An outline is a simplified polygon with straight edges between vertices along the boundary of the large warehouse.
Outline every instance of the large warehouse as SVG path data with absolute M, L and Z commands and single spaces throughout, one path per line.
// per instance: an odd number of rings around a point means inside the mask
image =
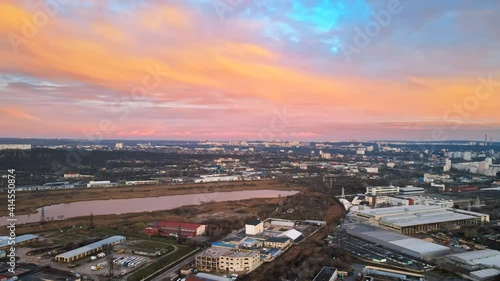
M 450 253 L 450 249 L 447 247 L 417 239 L 389 231 L 377 229 L 377 228 L 362 224 L 346 224 L 344 227 L 348 234 L 370 242 L 375 243 L 387 248 L 412 257 L 420 259 L 425 259 L 443 256 Z
M 378 226 L 404 234 L 413 234 L 422 232 L 467 226 L 472 226 L 481 224 L 482 220 L 480 215 L 482 214 L 470 212 L 466 214 L 463 212 L 455 212 L 451 209 L 448 209 L 437 206 L 430 206 L 412 205 L 414 206 L 392 207 L 372 209 L 364 209 L 355 211 L 354 214 L 360 219 L 368 222 L 373 225 Z
M 56 256 L 55 259 L 57 261 L 69 263 L 95 253 L 102 251 L 105 246 L 112 246 L 123 242 L 127 239 L 123 236 L 113 236 L 108 238 L 107 238 L 76 249 L 72 250 Z
M 496 280 L 500 279 L 500 251 L 488 249 L 486 250 L 482 250 L 450 255 L 446 257 L 446 262 L 454 266 L 464 270 L 468 271 L 470 276 L 475 280 Z
M 166 221 L 162 222 L 158 222 L 153 226 L 145 228 L 144 233 L 151 235 L 170 236 L 175 237 L 179 235 L 183 237 L 192 237 L 199 236 L 205 234 L 207 226 L 205 225 L 191 223 L 175 222 Z
M 16 237 L 15 240 L 15 245 L 19 245 L 32 242 L 35 241 L 37 241 L 39 237 L 37 235 L 29 234 L 24 234 L 26 235 L 21 235 Z M 6 249 L 10 248 L 11 245 L 9 245 L 9 237 L 7 236 L 0 236 L 0 249 Z

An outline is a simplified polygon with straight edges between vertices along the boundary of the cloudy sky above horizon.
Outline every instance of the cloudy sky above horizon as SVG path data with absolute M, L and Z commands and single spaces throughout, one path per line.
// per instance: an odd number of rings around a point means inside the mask
M 482 139 L 486 134 L 500 140 L 500 23 L 500 1 L 320 0 L 316 1 L 298 0 L 255 1 L 245 0 L 113 1 L 82 1 L 58 0 L 25 1 L 5 0 L 0 2 L 0 137 L 54 137 L 85 138 L 98 136 L 126 139 L 294 140 L 397 139 L 419 140 Z

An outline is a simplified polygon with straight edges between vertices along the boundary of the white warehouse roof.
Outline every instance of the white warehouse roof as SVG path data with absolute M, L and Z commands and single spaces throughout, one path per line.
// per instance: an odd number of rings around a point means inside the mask
M 487 250 L 483 250 L 468 252 L 457 254 L 450 255 L 449 258 L 455 260 L 468 264 L 473 265 L 482 265 L 490 267 L 495 267 L 500 269 L 500 251 L 488 249 Z
M 20 244 L 27 241 L 33 240 L 39 238 L 39 236 L 32 234 L 26 234 L 24 235 L 16 236 L 15 241 L 16 244 Z M 2 248 L 8 246 L 9 237 L 7 236 L 0 236 L 0 248 Z
M 280 237 L 284 236 L 288 237 L 294 241 L 296 240 L 303 235 L 302 233 L 294 229 L 292 229 L 285 232 L 278 236 Z
M 107 245 L 122 241 L 126 239 L 124 236 L 111 236 L 113 237 L 106 238 L 104 239 L 87 245 L 58 255 L 56 256 L 59 257 L 67 258 L 69 259 L 78 255 L 81 254 L 97 249 L 105 245 Z
M 500 270 L 498 269 L 490 268 L 492 269 L 486 269 L 474 271 L 470 273 L 470 276 L 479 280 L 490 280 L 495 277 L 500 276 Z
M 450 211 L 444 212 L 439 212 L 432 214 L 405 215 L 397 216 L 386 217 L 381 219 L 381 221 L 387 222 L 395 225 L 403 227 L 416 225 L 420 225 L 453 221 L 463 220 L 468 219 L 474 219 L 475 217 L 467 215 L 455 213 Z
M 450 253 L 450 249 L 447 247 L 425 241 L 390 231 L 382 230 L 368 225 L 352 223 L 353 224 L 345 224 L 344 226 L 349 234 L 374 243 L 379 244 L 390 249 L 418 258 L 426 258 L 443 256 Z

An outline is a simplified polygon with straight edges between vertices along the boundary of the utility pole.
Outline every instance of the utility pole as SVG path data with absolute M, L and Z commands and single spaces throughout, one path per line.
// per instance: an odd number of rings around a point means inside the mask
M 89 230 L 93 230 L 95 228 L 93 218 L 93 213 L 91 213 L 90 216 L 90 221 Z
M 109 280 L 112 281 L 114 278 L 114 266 L 113 259 L 112 246 L 110 245 L 107 246 L 105 250 L 106 254 L 108 257 L 109 275 Z
M 179 240 L 181 233 L 181 228 L 180 224 L 178 228 L 177 239 L 177 244 L 179 244 Z
M 47 221 L 45 213 L 44 206 L 42 206 L 41 211 L 40 221 L 40 225 L 43 225 L 47 223 Z

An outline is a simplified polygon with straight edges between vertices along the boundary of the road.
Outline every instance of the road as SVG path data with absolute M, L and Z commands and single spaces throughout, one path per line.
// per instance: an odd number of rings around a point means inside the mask
M 182 262 L 168 270 L 160 275 L 152 279 L 151 281 L 162 281 L 174 274 L 178 272 L 183 266 L 193 263 L 195 260 L 196 256 L 191 256 Z

